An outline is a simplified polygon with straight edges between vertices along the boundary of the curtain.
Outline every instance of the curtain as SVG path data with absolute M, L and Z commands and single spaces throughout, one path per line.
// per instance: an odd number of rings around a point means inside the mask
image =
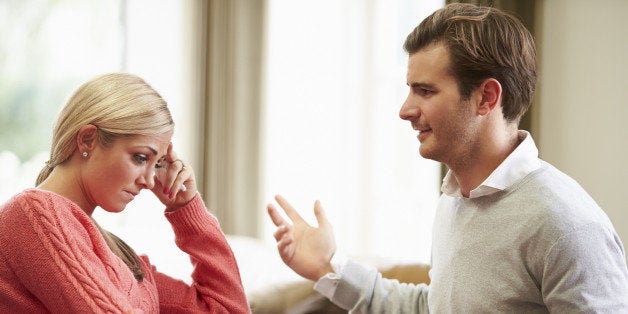
M 200 147 L 201 145 L 200 168 L 197 172 L 199 188 L 209 209 L 217 216 L 225 233 L 253 236 L 257 236 L 259 216 L 263 209 L 259 208 L 259 149 L 260 93 L 261 57 L 265 0 L 210 0 L 203 3 L 205 37 L 205 47 L 201 58 L 202 68 L 200 78 L 205 86 L 202 103 Z
M 263 208 L 276 192 L 285 195 L 301 212 L 306 220 L 311 221 L 311 206 L 314 199 L 320 199 L 335 227 L 340 253 L 365 256 L 385 256 L 396 260 L 429 261 L 432 216 L 438 199 L 439 176 L 438 163 L 418 157 L 416 138 L 408 124 L 398 118 L 398 111 L 407 93 L 405 82 L 407 57 L 402 48 L 403 40 L 421 19 L 445 3 L 441 1 L 388 0 L 366 1 L 293 1 L 211 0 L 203 7 L 205 27 L 202 75 L 204 89 L 200 144 L 202 154 L 197 171 L 200 190 L 210 210 L 216 214 L 225 233 L 252 236 L 272 243 L 273 228 Z

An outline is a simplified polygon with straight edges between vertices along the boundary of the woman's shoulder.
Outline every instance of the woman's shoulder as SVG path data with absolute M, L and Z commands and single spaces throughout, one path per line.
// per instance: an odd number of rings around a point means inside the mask
M 47 203 L 46 200 L 48 197 L 48 193 L 45 191 L 33 188 L 31 189 L 27 189 L 18 193 L 14 195 L 4 203 L 0 207 L 0 217 L 7 218 L 5 217 L 20 213 L 24 207 L 29 207 L 29 208 L 34 206 L 39 207 L 46 206 Z
M 22 191 L 15 195 L 6 202 L 0 206 L 0 234 L 7 232 L 10 234 L 17 234 L 21 232 L 17 228 L 25 228 L 47 233 L 55 230 L 68 228 L 73 229 L 81 225 L 86 226 L 92 224 L 91 218 L 74 203 L 68 199 L 60 195 L 50 191 L 33 188 Z
M 36 189 L 28 189 L 15 195 L 0 208 L 0 253 L 6 256 L 16 265 L 40 256 L 48 256 L 53 257 L 60 262 L 75 265 L 78 256 L 82 256 L 96 247 L 105 251 L 106 244 L 95 224 L 87 214 L 77 205 L 68 199 L 53 192 Z
M 51 209 L 64 210 L 62 209 L 72 210 L 76 205 L 64 197 L 53 192 L 34 188 L 30 188 L 16 194 L 0 206 L 0 218 L 17 214 L 20 215 L 30 212 L 39 212 L 42 214 L 50 214 Z

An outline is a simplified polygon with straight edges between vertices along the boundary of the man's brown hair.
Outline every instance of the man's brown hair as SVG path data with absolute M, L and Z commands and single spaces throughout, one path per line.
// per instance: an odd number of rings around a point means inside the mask
M 495 78 L 502 86 L 502 104 L 504 117 L 508 122 L 518 121 L 529 107 L 534 93 L 536 80 L 536 58 L 535 45 L 531 34 L 518 19 L 498 9 L 467 4 L 453 3 L 438 10 L 422 21 L 408 36 L 404 44 L 404 49 L 411 55 L 433 43 L 442 43 L 447 47 L 450 55 L 450 70 L 458 82 L 460 94 L 465 99 L 469 98 L 472 91 L 488 78 Z

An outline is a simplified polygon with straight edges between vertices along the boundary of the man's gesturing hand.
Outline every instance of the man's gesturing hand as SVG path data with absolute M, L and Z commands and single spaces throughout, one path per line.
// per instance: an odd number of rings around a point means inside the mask
M 274 198 L 290 219 L 292 224 L 283 219 L 278 210 L 271 203 L 267 207 L 268 213 L 272 221 L 278 228 L 274 234 L 277 244 L 279 253 L 284 263 L 292 269 L 298 274 L 305 278 L 316 281 L 326 274 L 333 271 L 330 261 L 334 254 L 336 249 L 332 226 L 327 219 L 319 201 L 316 201 L 314 205 L 314 213 L 318 223 L 318 227 L 314 227 L 308 224 L 290 204 L 282 197 L 278 195 Z

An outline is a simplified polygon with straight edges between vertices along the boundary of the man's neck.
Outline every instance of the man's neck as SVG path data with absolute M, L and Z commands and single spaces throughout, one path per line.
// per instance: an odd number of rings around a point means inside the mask
M 460 187 L 463 197 L 469 197 L 471 191 L 476 188 L 486 180 L 490 175 L 515 149 L 522 142 L 515 127 L 514 132 L 502 133 L 502 137 L 498 134 L 494 134 L 484 137 L 490 139 L 481 143 L 476 152 L 471 158 L 466 158 L 461 162 L 448 165 Z

